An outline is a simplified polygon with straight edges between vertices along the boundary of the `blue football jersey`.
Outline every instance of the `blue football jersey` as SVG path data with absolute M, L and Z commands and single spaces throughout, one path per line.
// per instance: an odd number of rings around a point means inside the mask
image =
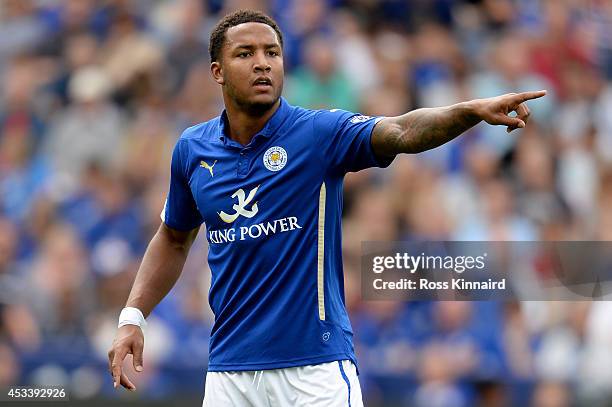
M 353 333 L 345 307 L 341 245 L 342 188 L 344 174 L 375 166 L 383 167 L 391 163 L 378 161 L 371 148 L 371 132 L 378 119 L 340 110 L 309 110 L 289 105 L 282 97 L 280 106 L 261 131 L 245 147 L 230 138 L 226 114 L 185 130 L 175 146 L 172 158 L 170 187 L 162 218 L 166 225 L 176 230 L 190 230 L 205 223 L 209 246 L 208 261 L 212 273 L 209 302 L 215 317 L 210 342 L 209 371 L 256 370 L 307 365 L 346 359 L 356 362 L 352 340 Z

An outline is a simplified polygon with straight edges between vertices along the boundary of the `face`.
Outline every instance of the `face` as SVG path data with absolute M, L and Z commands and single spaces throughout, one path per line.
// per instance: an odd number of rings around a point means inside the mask
M 225 35 L 225 41 L 222 48 L 220 60 L 211 64 L 211 70 L 213 77 L 222 87 L 226 101 L 235 104 L 238 108 L 253 113 L 259 113 L 267 111 L 277 102 L 282 92 L 284 72 L 282 53 L 281 47 L 274 29 L 266 24 L 260 23 L 244 23 L 228 29 Z

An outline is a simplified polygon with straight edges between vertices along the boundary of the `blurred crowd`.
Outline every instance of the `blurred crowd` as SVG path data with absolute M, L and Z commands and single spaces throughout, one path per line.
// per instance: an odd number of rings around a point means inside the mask
M 310 108 L 341 108 L 371 115 L 399 115 L 415 108 L 438 106 L 511 92 L 547 89 L 549 96 L 531 103 L 532 117 L 526 129 L 507 134 L 505 128 L 479 125 L 452 143 L 420 155 L 398 157 L 389 169 L 348 174 L 345 184 L 344 251 L 347 304 L 352 320 L 366 406 L 399 405 L 443 407 L 522 405 L 548 407 L 611 405 L 612 389 L 612 305 L 606 302 L 364 302 L 360 294 L 360 245 L 362 241 L 425 240 L 612 240 L 612 2 L 603 0 L 1 0 L 0 9 L 0 389 L 10 385 L 57 384 L 68 387 L 72 398 L 117 397 L 106 369 L 106 353 L 114 337 L 118 313 L 123 306 L 148 241 L 157 228 L 168 184 L 170 152 L 184 128 L 218 115 L 223 109 L 220 90 L 210 77 L 207 44 L 211 27 L 226 13 L 242 7 L 263 10 L 277 19 L 285 36 L 285 96 L 290 103 Z M 141 398 L 162 399 L 185 393 L 202 394 L 212 316 L 206 300 L 210 274 L 206 262 L 206 242 L 200 233 L 178 285 L 149 318 L 145 349 L 145 372 L 135 375 Z

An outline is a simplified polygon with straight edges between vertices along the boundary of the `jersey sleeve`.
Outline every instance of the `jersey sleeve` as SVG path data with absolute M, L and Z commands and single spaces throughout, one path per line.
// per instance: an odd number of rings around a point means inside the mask
M 316 113 L 314 119 L 314 131 L 322 157 L 322 161 L 331 171 L 338 171 L 342 173 L 353 172 L 372 167 L 387 167 L 394 159 L 380 159 L 376 157 L 371 144 L 371 137 L 374 126 L 385 117 L 376 117 L 366 116 L 338 109 L 322 110 Z
M 179 139 L 173 151 L 171 163 L 170 184 L 168 195 L 161 216 L 162 221 L 170 228 L 184 231 L 193 229 L 199 226 L 203 223 L 203 218 L 197 207 L 188 183 L 188 173 L 185 164 L 187 162 L 185 154 L 187 154 L 186 143 Z

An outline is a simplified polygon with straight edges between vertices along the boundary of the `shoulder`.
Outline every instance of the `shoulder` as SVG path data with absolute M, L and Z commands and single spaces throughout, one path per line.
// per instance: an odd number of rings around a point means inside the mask
M 353 125 L 365 122 L 371 119 L 371 117 L 362 115 L 361 114 L 341 109 L 337 109 L 322 109 L 314 111 L 314 123 L 315 129 L 319 130 L 319 131 L 328 129 L 334 131 L 344 126 L 352 124 Z
M 287 106 L 283 112 L 284 120 L 291 124 L 299 123 L 301 121 L 308 120 L 314 117 L 317 111 L 305 108 L 300 106 L 290 105 L 287 102 Z
M 306 124 L 308 129 L 314 133 L 319 140 L 322 136 L 326 136 L 332 133 L 337 133 L 342 128 L 347 125 L 361 123 L 369 120 L 370 117 L 361 115 L 357 113 L 335 108 L 329 109 L 308 109 L 297 106 L 293 108 L 293 116 L 290 122 L 293 125 Z
M 219 122 L 220 118 L 219 116 L 205 122 L 196 124 L 187 128 L 182 132 L 175 145 L 173 155 L 177 160 L 185 162 L 189 161 L 189 157 L 195 149 L 200 148 L 203 144 L 207 146 L 209 140 L 212 140 L 214 134 L 218 134 L 219 130 Z
M 214 118 L 205 122 L 199 123 L 189 127 L 184 130 L 181 135 L 178 141 L 201 140 L 205 140 L 209 139 L 212 135 L 218 133 L 219 130 L 220 116 Z
M 293 114 L 295 119 L 310 120 L 314 120 L 317 122 L 335 122 L 339 120 L 344 120 L 358 114 L 340 109 L 309 109 L 297 106 L 293 107 Z
M 321 109 L 315 111 L 315 117 L 320 120 L 325 121 L 338 122 L 342 122 L 346 121 L 350 119 L 351 123 L 355 124 L 367 121 L 374 117 L 364 115 L 354 112 L 336 108 L 330 109 Z

